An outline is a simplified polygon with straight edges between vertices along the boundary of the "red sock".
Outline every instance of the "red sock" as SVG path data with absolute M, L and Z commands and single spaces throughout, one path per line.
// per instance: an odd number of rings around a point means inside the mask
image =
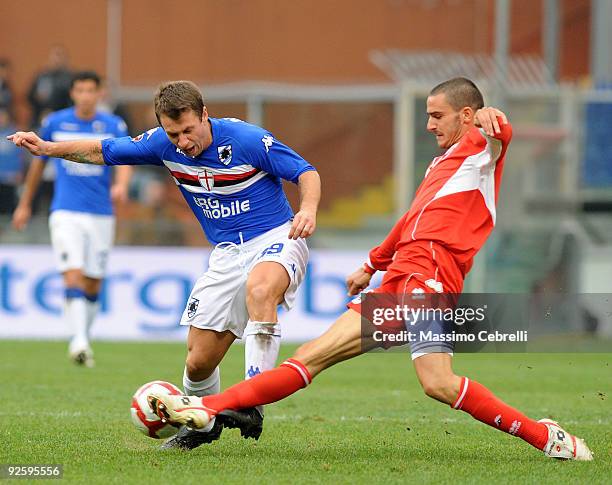
M 262 373 L 248 380 L 243 381 L 229 388 L 222 393 L 203 397 L 202 402 L 205 406 L 217 412 L 227 409 L 242 409 L 275 402 L 288 396 L 307 386 L 312 380 L 309 372 L 304 365 L 294 359 L 288 359 L 276 368 Z
M 508 405 L 495 396 L 492 392 L 478 382 L 462 377 L 459 395 L 452 407 L 466 412 L 476 419 L 500 430 L 519 437 L 538 449 L 543 450 L 548 440 L 548 428 L 544 425 L 527 417 L 514 408 Z

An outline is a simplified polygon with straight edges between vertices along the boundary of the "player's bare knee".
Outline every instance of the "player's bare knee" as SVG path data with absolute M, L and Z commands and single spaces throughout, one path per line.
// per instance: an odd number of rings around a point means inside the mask
M 203 380 L 209 377 L 217 366 L 217 362 L 212 362 L 211 359 L 206 359 L 205 357 L 196 355 L 194 353 L 190 352 L 187 357 L 185 366 L 186 368 L 187 376 L 192 380 L 198 381 Z
M 264 311 L 272 309 L 276 309 L 278 302 L 278 297 L 272 285 L 262 282 L 253 285 L 247 288 L 247 306 L 250 312 L 257 311 Z
M 71 288 L 79 288 L 84 289 L 84 278 L 80 270 L 69 270 L 63 273 L 64 286 Z

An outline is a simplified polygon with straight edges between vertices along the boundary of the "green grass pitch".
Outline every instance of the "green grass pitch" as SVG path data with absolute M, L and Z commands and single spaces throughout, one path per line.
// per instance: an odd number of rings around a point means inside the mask
M 533 417 L 554 417 L 572 433 L 584 437 L 596 455 L 593 463 L 551 461 L 520 440 L 497 431 L 422 395 L 407 354 L 370 354 L 336 366 L 317 377 L 311 387 L 282 402 L 267 407 L 264 433 L 258 442 L 241 439 L 237 430 L 225 430 L 220 441 L 189 452 L 158 452 L 159 441 L 142 436 L 132 425 L 129 416 L 130 397 L 141 384 L 159 378 L 180 385 L 185 351 L 181 344 L 96 343 L 96 368 L 77 368 L 65 358 L 65 343 L 0 341 L 0 464 L 64 464 L 64 481 L 76 483 L 169 483 L 187 484 L 250 483 L 539 483 L 612 483 L 612 354 L 502 354 L 459 355 L 455 359 L 456 370 L 486 384 L 503 399 Z M 222 383 L 224 388 L 242 377 L 243 347 L 234 345 L 222 365 Z M 289 356 L 295 347 L 283 346 L 282 357 Z

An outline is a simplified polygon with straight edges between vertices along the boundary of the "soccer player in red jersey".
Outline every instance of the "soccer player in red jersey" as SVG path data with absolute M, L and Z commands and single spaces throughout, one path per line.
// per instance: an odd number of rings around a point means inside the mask
M 446 152 L 432 161 L 408 211 L 396 224 L 382 244 L 370 251 L 368 262 L 347 278 L 349 295 L 357 295 L 368 287 L 375 271 L 386 271 L 381 286 L 372 292 L 387 295 L 459 294 L 474 257 L 493 229 L 496 219 L 496 202 L 499 191 L 506 152 L 512 136 L 512 129 L 504 113 L 494 108 L 484 107 L 483 97 L 473 82 L 464 78 L 453 78 L 434 87 L 427 98 L 428 130 L 436 137 L 437 143 Z M 149 395 L 149 402 L 158 415 L 163 419 L 200 428 L 216 415 L 222 412 L 226 419 L 234 417 L 248 434 L 248 414 L 234 411 L 281 400 L 308 385 L 317 374 L 334 364 L 356 356 L 369 349 L 363 338 L 360 298 L 355 298 L 345 313 L 320 337 L 301 346 L 292 357 L 276 368 L 231 387 L 221 394 L 203 397 Z M 482 384 L 454 373 L 452 367 L 452 343 L 418 341 L 410 345 L 416 375 L 427 395 L 454 408 L 468 413 L 481 422 L 521 438 L 550 457 L 591 461 L 593 455 L 584 441 L 566 432 L 556 422 L 548 420 L 535 421 L 502 401 Z

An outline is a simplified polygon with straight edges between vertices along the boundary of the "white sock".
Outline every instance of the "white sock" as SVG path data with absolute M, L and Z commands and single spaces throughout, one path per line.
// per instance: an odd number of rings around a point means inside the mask
M 193 381 L 188 377 L 186 368 L 185 367 L 183 378 L 183 385 L 185 394 L 201 397 L 214 394 L 218 394 L 220 391 L 220 371 L 218 366 L 215 369 L 209 377 L 201 381 Z M 203 428 L 196 431 L 207 432 L 211 430 L 215 421 L 215 417 Z
M 275 322 L 261 322 L 249 320 L 245 329 L 244 335 L 245 343 L 245 379 L 248 379 L 260 373 L 275 367 L 279 352 L 281 337 L 281 327 L 279 323 Z M 263 406 L 257 406 L 257 408 L 263 415 Z
M 85 298 L 81 296 L 79 297 L 73 297 L 65 299 L 64 310 L 64 317 L 72 331 L 72 338 L 69 347 L 69 352 L 72 353 L 87 349 L 89 348 L 89 343 L 87 327 L 87 311 Z
M 91 328 L 100 308 L 100 302 L 98 301 L 93 302 L 86 299 L 87 318 L 86 321 L 86 328 L 88 339 L 91 332 Z

